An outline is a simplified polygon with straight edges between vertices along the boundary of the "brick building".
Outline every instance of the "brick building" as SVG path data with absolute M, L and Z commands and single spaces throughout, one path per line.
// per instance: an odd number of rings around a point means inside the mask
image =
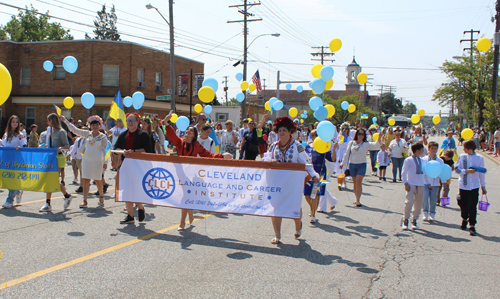
M 141 114 L 165 115 L 170 111 L 169 89 L 170 85 L 170 66 L 169 53 L 130 42 L 90 40 L 75 40 L 71 41 L 35 42 L 20 43 L 9 41 L 0 41 L 0 63 L 4 64 L 11 73 L 13 84 L 11 96 L 0 108 L 3 128 L 9 116 L 15 113 L 28 128 L 32 123 L 37 123 L 40 131 L 46 127 L 46 116 L 54 111 L 52 103 L 63 109 L 63 114 L 85 122 L 88 116 L 97 114 L 104 118 L 107 118 L 112 101 L 119 87 L 122 97 L 130 96 L 137 91 L 143 92 L 146 99 L 140 111 Z M 189 115 L 190 106 L 189 87 L 186 94 L 186 86 L 190 86 L 190 72 L 196 75 L 204 73 L 204 63 L 176 56 L 175 63 L 177 85 L 176 98 L 176 110 L 179 115 Z M 61 62 L 67 56 L 74 56 L 78 61 L 78 70 L 73 74 L 65 72 Z M 95 105 L 88 111 L 81 104 L 80 96 L 87 91 L 93 93 L 96 99 Z M 70 112 L 64 108 L 63 99 L 71 94 L 76 103 Z M 44 70 L 43 64 L 47 59 L 54 63 L 54 70 L 50 73 Z M 193 96 L 192 105 L 201 103 L 197 97 Z M 134 107 L 125 108 L 126 112 L 135 112 Z M 183 83 L 181 97 L 179 91 L 181 78 Z M 193 83 L 193 90 L 200 81 Z

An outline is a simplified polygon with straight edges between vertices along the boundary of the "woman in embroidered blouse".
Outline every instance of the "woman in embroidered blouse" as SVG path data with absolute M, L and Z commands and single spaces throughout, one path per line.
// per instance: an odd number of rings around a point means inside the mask
M 103 207 L 104 201 L 102 177 L 105 149 L 108 143 L 107 136 L 99 131 L 102 126 L 103 121 L 99 116 L 95 115 L 88 118 L 87 123 L 88 127 L 90 127 L 90 131 L 79 129 L 68 121 L 64 116 L 61 116 L 62 121 L 66 124 L 69 130 L 76 135 L 86 139 L 83 146 L 84 152 L 82 160 L 82 174 L 83 196 L 84 198 L 80 208 L 87 208 L 88 204 L 87 200 L 89 191 L 90 183 L 91 179 L 95 181 L 100 195 L 98 204 Z
M 238 142 L 238 132 L 233 129 L 234 123 L 230 120 L 225 121 L 226 130 L 222 131 L 222 136 L 221 140 L 222 150 L 225 152 L 230 153 L 233 157 L 233 159 L 236 155 L 236 146 Z
M 278 134 L 279 140 L 270 146 L 267 153 L 264 157 L 263 161 L 294 163 L 299 163 L 306 164 L 306 170 L 313 179 L 313 183 L 316 184 L 319 182 L 319 175 L 315 171 L 311 164 L 311 160 L 300 143 L 291 137 L 296 128 L 292 120 L 288 117 L 278 117 L 275 122 L 275 130 Z M 281 231 L 282 217 L 271 217 L 275 236 L 270 243 L 275 244 L 279 244 L 281 237 Z M 295 223 L 295 232 L 294 236 L 296 239 L 300 237 L 302 232 L 302 220 L 301 222 L 302 212 L 299 219 L 294 219 Z

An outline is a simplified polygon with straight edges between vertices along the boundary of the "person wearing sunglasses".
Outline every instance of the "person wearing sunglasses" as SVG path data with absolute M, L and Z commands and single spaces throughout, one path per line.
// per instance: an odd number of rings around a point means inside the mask
M 249 122 L 249 129 L 243 137 L 242 142 L 240 146 L 240 152 L 244 150 L 244 160 L 255 160 L 259 154 L 258 129 L 260 132 L 261 137 L 262 135 L 262 129 L 267 119 L 268 114 L 267 111 L 257 128 L 255 121 L 253 120 Z

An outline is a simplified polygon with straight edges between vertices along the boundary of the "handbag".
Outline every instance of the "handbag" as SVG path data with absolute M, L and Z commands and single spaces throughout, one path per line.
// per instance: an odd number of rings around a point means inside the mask
M 349 164 L 351 152 L 352 142 L 354 141 L 351 141 L 351 143 L 348 149 L 349 153 L 348 159 L 347 162 L 348 160 L 347 164 Z M 349 176 L 350 176 L 350 170 L 348 167 L 344 172 L 344 173 L 346 177 Z

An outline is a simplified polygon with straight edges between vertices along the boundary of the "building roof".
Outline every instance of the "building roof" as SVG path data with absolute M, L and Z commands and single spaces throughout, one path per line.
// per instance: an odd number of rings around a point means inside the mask
M 353 56 L 353 60 L 352 61 L 348 66 L 359 66 L 355 60 L 355 56 Z

